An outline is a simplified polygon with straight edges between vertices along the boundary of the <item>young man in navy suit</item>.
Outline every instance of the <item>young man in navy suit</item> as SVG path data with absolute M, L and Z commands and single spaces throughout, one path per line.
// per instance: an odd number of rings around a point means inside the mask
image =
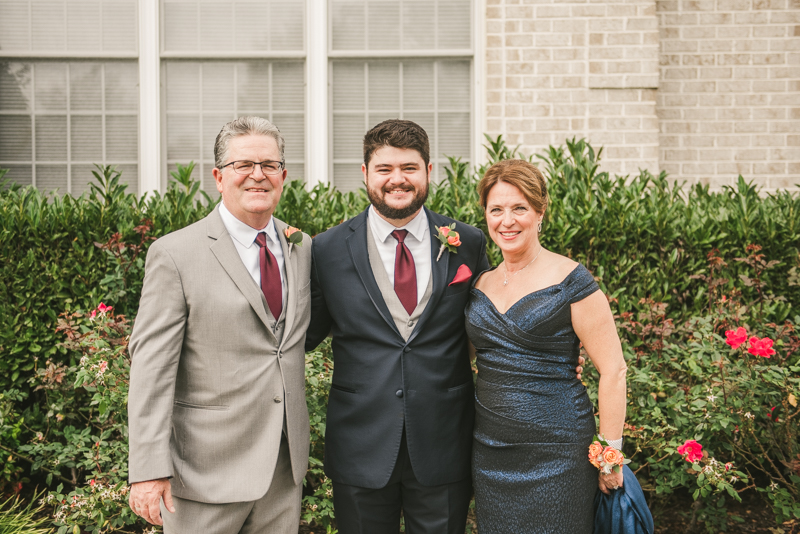
M 471 494 L 470 462 L 474 409 L 473 386 L 464 321 L 464 310 L 473 278 L 489 267 L 485 251 L 486 239 L 481 230 L 424 209 L 432 171 L 427 133 L 417 124 L 403 120 L 388 120 L 372 128 L 364 137 L 364 180 L 371 204 L 364 212 L 314 238 L 312 253 L 312 318 L 306 341 L 306 351 L 314 348 L 330 333 L 333 338 L 334 373 L 328 408 L 325 460 L 326 473 L 333 481 L 337 526 L 342 534 L 398 533 L 402 509 L 407 533 L 463 533 Z M 454 224 L 461 243 L 440 254 L 439 229 Z

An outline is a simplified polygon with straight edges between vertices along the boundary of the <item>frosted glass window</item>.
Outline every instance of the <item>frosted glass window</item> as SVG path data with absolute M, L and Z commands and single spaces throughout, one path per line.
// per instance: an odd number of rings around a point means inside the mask
M 470 161 L 471 117 L 471 60 L 436 60 L 411 59 L 407 60 L 332 60 L 332 87 L 333 183 L 339 189 L 349 191 L 361 187 L 363 181 L 360 169 L 363 158 L 362 142 L 365 132 L 383 120 L 395 118 L 411 120 L 421 125 L 429 135 L 431 147 L 431 161 L 434 166 L 432 180 L 438 181 L 446 177 L 443 168 L 448 165 L 447 156 L 459 157 L 464 161 Z
M 330 0 L 329 5 L 331 22 L 330 26 L 332 50 L 467 50 L 471 49 L 471 19 L 472 5 L 470 0 Z
M 128 192 L 138 193 L 138 71 L 136 61 L 103 62 L 99 61 L 0 61 L 0 167 L 12 169 L 6 177 L 19 184 L 32 185 L 45 190 L 80 195 L 94 179 L 91 173 L 94 164 L 115 165 L 122 173 L 121 182 L 128 184 Z
M 56 52 L 94 53 L 103 52 L 125 52 L 135 55 L 138 49 L 137 0 L 1 0 L 0 5 L 0 49 L 7 51 L 22 51 L 37 54 Z
M 168 53 L 205 52 L 221 53 L 251 51 L 304 51 L 304 30 L 305 0 L 254 0 L 248 1 L 226 0 L 163 0 L 163 50 Z
M 201 182 L 203 190 L 214 196 L 218 195 L 212 173 L 214 166 L 213 146 L 217 135 L 224 124 L 242 115 L 257 115 L 268 119 L 280 129 L 285 139 L 285 156 L 289 179 L 305 180 L 304 156 L 305 152 L 305 66 L 303 61 L 237 61 L 233 60 L 215 61 L 186 61 L 170 60 L 165 62 L 163 84 L 165 88 L 167 165 L 169 171 L 175 171 L 177 163 L 185 165 L 192 161 L 197 163 L 192 177 Z

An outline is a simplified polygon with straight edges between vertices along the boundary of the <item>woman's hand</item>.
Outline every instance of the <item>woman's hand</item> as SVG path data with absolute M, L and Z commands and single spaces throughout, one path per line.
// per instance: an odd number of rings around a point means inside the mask
M 599 487 L 602 492 L 607 495 L 610 495 L 611 491 L 622 488 L 624 479 L 622 471 L 618 472 L 613 472 L 607 475 L 602 473 L 599 474 Z

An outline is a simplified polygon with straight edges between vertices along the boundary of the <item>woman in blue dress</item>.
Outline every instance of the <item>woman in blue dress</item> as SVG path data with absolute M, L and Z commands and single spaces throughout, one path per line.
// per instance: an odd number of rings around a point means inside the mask
M 548 201 L 545 179 L 536 167 L 523 160 L 505 160 L 490 167 L 478 186 L 490 236 L 502 251 L 503 261 L 497 268 L 481 274 L 472 290 L 466 312 L 467 330 L 477 358 L 476 413 L 473 448 L 473 476 L 479 534 L 591 534 L 593 529 L 593 502 L 597 489 L 606 493 L 622 486 L 622 473 L 603 475 L 588 461 L 588 449 L 596 432 L 594 409 L 583 384 L 575 377 L 581 343 L 600 374 L 599 399 L 600 434 L 613 446 L 620 448 L 626 408 L 626 367 L 610 307 L 591 274 L 583 265 L 541 247 L 539 237 Z

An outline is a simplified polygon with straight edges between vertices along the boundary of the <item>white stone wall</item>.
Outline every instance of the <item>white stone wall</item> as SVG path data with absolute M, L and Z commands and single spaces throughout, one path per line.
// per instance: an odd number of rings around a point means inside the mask
M 486 0 L 487 133 L 501 135 L 530 155 L 572 137 L 586 137 L 595 147 L 604 146 L 603 169 L 618 174 L 636 174 L 641 167 L 655 173 L 666 169 L 673 179 L 711 183 L 714 188 L 732 182 L 740 172 L 770 190 L 800 182 L 797 157 L 800 121 L 798 59 L 800 0 Z

